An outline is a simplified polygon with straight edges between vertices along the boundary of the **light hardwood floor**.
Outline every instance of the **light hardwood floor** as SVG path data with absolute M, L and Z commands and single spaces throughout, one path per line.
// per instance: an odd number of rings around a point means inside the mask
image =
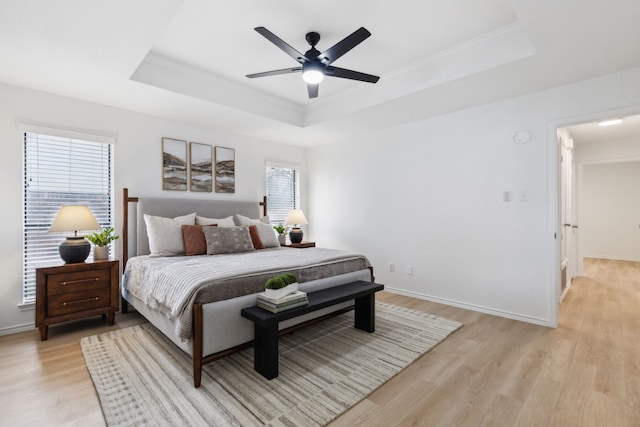
M 640 263 L 602 260 L 586 260 L 584 277 L 576 279 L 560 308 L 558 329 L 551 329 L 388 293 L 379 293 L 379 299 L 464 322 L 465 326 L 332 423 L 331 427 L 356 425 L 377 426 L 439 425 L 447 426 L 640 426 Z M 63 425 L 96 426 L 104 425 L 98 401 L 79 347 L 80 337 L 139 323 L 143 320 L 135 314 L 117 315 L 115 326 L 109 326 L 100 317 L 51 327 L 48 341 L 40 342 L 37 330 L 0 337 L 0 425 L 15 426 L 29 425 L 46 426 Z

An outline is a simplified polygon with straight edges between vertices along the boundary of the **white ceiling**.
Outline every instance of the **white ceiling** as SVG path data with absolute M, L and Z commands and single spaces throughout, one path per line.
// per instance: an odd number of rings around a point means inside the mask
M 603 120 L 608 119 L 621 118 L 623 121 L 619 124 L 611 126 L 599 126 L 597 122 L 588 123 L 571 126 L 566 128 L 575 144 L 605 143 L 617 141 L 634 140 L 640 142 L 640 115 L 624 117 L 604 117 Z
M 0 0 L 0 81 L 26 87 L 266 139 L 302 146 L 348 140 L 351 136 L 523 94 L 640 65 L 640 3 L 636 0 L 431 0 L 395 2 L 355 0 L 303 2 L 297 0 L 224 2 L 212 0 L 112 0 L 108 2 L 89 2 L 85 0 Z M 293 60 L 252 29 L 264 26 L 301 52 L 308 50 L 304 35 L 311 30 L 322 34 L 318 49 L 322 52 L 363 25 L 373 35 L 337 61 L 334 65 L 381 76 L 377 85 L 330 77 L 320 84 L 319 98 L 310 100 L 299 74 L 250 79 L 245 74 L 297 66 Z

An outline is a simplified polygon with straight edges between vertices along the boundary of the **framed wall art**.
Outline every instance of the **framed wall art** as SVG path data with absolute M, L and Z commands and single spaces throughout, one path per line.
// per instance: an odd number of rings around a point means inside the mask
M 213 147 L 210 145 L 190 142 L 190 190 L 197 192 L 212 192 L 212 171 L 213 167 L 212 150 Z
M 215 146 L 215 191 L 219 193 L 235 193 L 235 150 L 230 148 Z
M 163 162 L 163 190 L 187 191 L 187 145 L 186 141 L 169 138 L 162 138 Z

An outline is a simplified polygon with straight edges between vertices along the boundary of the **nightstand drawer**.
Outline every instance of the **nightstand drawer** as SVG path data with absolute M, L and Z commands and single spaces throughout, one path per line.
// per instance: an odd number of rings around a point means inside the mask
M 50 296 L 47 300 L 47 316 L 54 316 L 110 306 L 111 302 L 110 289 L 107 287 L 103 289 L 87 290 L 79 292 L 64 293 Z
M 50 296 L 88 290 L 103 289 L 108 289 L 110 286 L 110 271 L 107 269 L 97 269 L 89 271 L 83 271 L 68 273 L 47 275 L 47 295 Z

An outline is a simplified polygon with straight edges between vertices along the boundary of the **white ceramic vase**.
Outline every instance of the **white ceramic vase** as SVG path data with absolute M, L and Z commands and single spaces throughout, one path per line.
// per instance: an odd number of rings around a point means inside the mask
M 298 291 L 298 282 L 295 282 L 285 287 L 278 289 L 265 289 L 265 296 L 271 299 L 279 299 L 294 292 Z
M 107 260 L 109 257 L 109 247 L 107 246 L 100 247 L 96 246 L 94 246 L 94 260 Z

